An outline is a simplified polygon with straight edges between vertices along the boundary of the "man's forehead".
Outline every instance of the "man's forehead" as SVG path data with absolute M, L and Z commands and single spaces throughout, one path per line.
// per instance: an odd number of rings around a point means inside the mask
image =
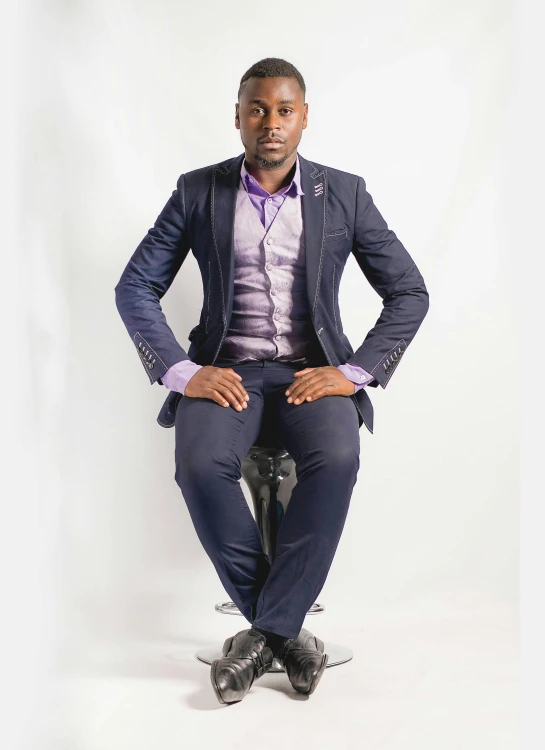
M 294 104 L 303 97 L 298 81 L 292 77 L 271 77 L 261 78 L 255 77 L 248 80 L 240 96 L 250 103 L 274 103 L 278 104 L 289 103 Z

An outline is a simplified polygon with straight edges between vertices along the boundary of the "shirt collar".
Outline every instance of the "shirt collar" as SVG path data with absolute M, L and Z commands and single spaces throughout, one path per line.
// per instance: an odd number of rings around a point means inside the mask
M 296 195 L 304 195 L 301 185 L 301 177 L 299 156 L 297 153 L 296 160 L 296 166 L 294 176 L 289 186 L 280 189 L 277 193 L 287 193 L 290 191 L 295 192 Z M 247 170 L 245 166 L 245 161 L 243 158 L 242 162 L 241 173 L 240 175 L 246 187 L 251 187 L 261 191 L 265 194 L 270 195 L 265 189 L 263 189 Z

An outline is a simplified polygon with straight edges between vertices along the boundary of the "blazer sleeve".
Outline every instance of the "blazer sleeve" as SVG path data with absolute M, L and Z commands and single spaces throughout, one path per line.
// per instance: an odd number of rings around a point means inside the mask
M 411 256 L 386 222 L 375 205 L 362 177 L 358 177 L 356 193 L 355 224 L 352 251 L 359 266 L 370 284 L 382 299 L 383 305 L 382 311 L 373 328 L 369 331 L 362 344 L 347 361 L 347 364 L 360 365 L 376 379 L 366 387 L 386 387 L 407 348 L 418 330 L 429 308 L 429 297 L 423 278 Z
M 132 255 L 115 287 L 115 300 L 117 308 L 151 384 L 157 381 L 173 364 L 189 358 L 188 354 L 178 343 L 164 316 L 160 301 L 171 285 L 190 249 L 190 245 L 186 226 L 184 180 L 183 174 L 178 179 L 176 188 L 157 218 L 153 227 L 149 230 Z

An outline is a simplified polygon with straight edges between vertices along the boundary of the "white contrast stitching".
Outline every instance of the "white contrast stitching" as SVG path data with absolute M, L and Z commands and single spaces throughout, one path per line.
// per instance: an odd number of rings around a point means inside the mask
M 313 308 L 313 315 L 315 315 L 316 308 L 321 277 L 323 254 L 325 238 L 324 232 L 322 238 L 322 243 L 320 251 L 320 260 L 319 267 L 315 297 Z M 323 225 L 325 229 L 326 223 L 326 214 L 327 200 L 328 190 L 327 175 L 325 171 L 323 171 L 324 187 L 324 195 L 323 199 L 324 203 L 324 223 Z
M 221 287 L 222 309 L 222 314 L 224 325 L 226 325 L 225 306 L 224 300 L 223 279 L 221 265 L 217 245 L 217 241 L 215 233 L 215 223 L 214 204 L 215 176 L 216 172 L 215 168 L 212 172 L 211 197 L 211 220 L 213 241 L 219 268 Z
M 136 346 L 136 336 L 139 336 L 146 346 L 152 351 L 155 356 L 163 365 L 167 370 L 168 368 L 164 362 L 143 337 L 139 332 L 136 332 L 133 337 L 133 340 Z M 150 369 L 146 367 L 145 363 L 143 361 L 142 363 L 150 381 L 153 385 L 154 381 Z M 148 352 L 144 352 L 140 342 L 138 348 L 148 359 L 152 358 L 150 354 L 148 358 Z
M 339 333 L 338 328 L 335 309 L 335 277 L 336 265 L 334 265 L 333 268 L 333 312 L 335 324 L 336 332 Z
M 159 360 L 164 366 L 168 368 L 164 362 L 160 357 L 139 332 L 136 332 L 133 337 L 133 340 L 138 335 L 149 349 Z
M 386 386 L 393 374 L 397 366 L 398 365 L 394 366 L 392 370 L 384 382 L 384 386 L 382 387 L 386 387 Z
M 206 305 L 205 328 L 205 333 L 207 333 L 208 322 L 209 316 L 209 307 L 210 295 L 211 273 L 211 263 L 208 259 L 208 281 L 207 300 Z
M 386 379 L 383 386 L 385 388 L 393 374 L 394 374 L 395 370 L 401 359 L 401 355 L 406 350 L 402 350 L 396 360 L 394 360 L 393 364 L 393 368 L 392 370 Z M 404 342 L 405 344 L 405 340 L 400 340 Z
M 184 395 L 185 394 L 179 393 L 178 394 L 178 395 L 174 402 L 173 407 L 174 414 L 176 415 L 176 412 L 177 406 L 180 400 Z M 166 428 L 170 428 L 174 426 L 175 424 L 175 418 L 174 421 L 170 424 L 166 424 L 160 421 L 159 417 L 157 417 L 157 422 L 162 426 Z
M 401 343 L 405 344 L 405 340 L 401 339 L 396 344 L 389 352 L 387 352 L 379 362 L 370 372 L 370 374 L 373 374 L 378 367 L 383 363 L 383 361 L 389 357 Z

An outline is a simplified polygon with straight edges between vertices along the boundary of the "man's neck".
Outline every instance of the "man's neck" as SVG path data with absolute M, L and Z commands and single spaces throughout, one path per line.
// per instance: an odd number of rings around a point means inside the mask
M 291 183 L 295 174 L 297 154 L 296 152 L 290 164 L 285 164 L 281 167 L 276 169 L 261 169 L 255 164 L 248 161 L 247 157 L 245 157 L 244 164 L 247 170 L 263 189 L 272 194 Z

